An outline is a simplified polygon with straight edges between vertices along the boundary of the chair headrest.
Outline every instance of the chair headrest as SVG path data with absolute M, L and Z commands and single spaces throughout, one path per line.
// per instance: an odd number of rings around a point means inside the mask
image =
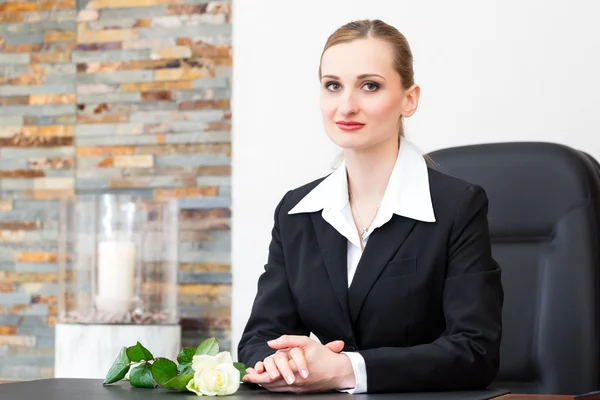
M 488 218 L 492 235 L 497 239 L 505 235 L 525 237 L 547 237 L 551 235 L 555 224 L 564 215 L 575 208 L 589 206 L 590 202 L 598 200 L 597 190 L 599 177 L 589 157 L 582 153 L 565 145 L 541 142 L 513 142 L 509 143 L 492 143 L 455 147 L 435 151 L 429 154 L 439 171 L 483 187 L 489 197 L 489 209 Z

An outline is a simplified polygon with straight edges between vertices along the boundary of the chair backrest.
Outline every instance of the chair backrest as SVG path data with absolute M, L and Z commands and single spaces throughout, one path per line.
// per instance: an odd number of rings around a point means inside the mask
M 598 164 L 591 156 L 563 145 L 548 143 L 519 142 L 474 145 L 444 149 L 430 153 L 437 170 L 482 186 L 489 197 L 489 219 L 494 257 L 501 266 L 505 293 L 500 368 L 494 387 L 503 387 L 518 393 L 578 394 L 600 389 L 600 279 L 600 181 Z

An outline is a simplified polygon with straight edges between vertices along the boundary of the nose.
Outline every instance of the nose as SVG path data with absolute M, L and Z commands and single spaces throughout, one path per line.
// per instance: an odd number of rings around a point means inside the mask
M 359 109 L 358 105 L 352 91 L 348 91 L 341 96 L 340 97 L 340 102 L 338 108 L 338 112 L 345 117 L 357 114 Z

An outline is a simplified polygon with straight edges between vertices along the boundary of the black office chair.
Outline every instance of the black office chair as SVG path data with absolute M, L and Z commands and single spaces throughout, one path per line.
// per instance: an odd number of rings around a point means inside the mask
M 502 268 L 505 296 L 500 368 L 494 387 L 506 388 L 516 393 L 577 394 L 600 390 L 600 185 L 598 163 L 589 155 L 559 144 L 521 142 L 474 145 L 439 150 L 429 154 L 439 171 L 482 186 L 486 190 L 489 200 L 489 219 L 494 257 Z

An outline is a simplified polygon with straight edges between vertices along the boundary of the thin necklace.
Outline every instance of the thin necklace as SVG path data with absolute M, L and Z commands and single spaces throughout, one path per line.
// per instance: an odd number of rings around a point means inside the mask
M 371 220 L 368 225 L 364 226 L 364 225 L 360 216 L 360 215 L 354 206 L 352 193 L 350 187 L 350 185 L 348 185 L 348 189 L 349 193 L 351 209 L 352 209 L 360 225 L 363 226 L 362 231 L 361 233 L 359 227 L 359 234 L 363 240 L 366 236 L 370 227 L 373 223 L 376 217 L 378 212 L 381 205 L 381 202 L 379 205 Z M 361 249 L 362 247 L 362 241 L 361 239 Z

